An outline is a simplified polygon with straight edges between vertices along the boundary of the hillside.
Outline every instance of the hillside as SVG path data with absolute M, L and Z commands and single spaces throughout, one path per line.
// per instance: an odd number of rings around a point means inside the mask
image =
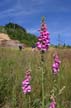
M 30 33 L 27 33 L 27 30 L 19 25 L 17 24 L 11 23 L 9 23 L 4 26 L 0 26 L 0 33 L 4 33 L 8 34 L 11 39 L 18 40 L 22 43 L 26 44 L 28 46 L 36 45 L 35 44 L 37 40 L 37 37 L 34 35 Z
M 3 40 L 10 40 L 10 38 L 7 34 L 3 33 L 0 33 L 0 41 Z

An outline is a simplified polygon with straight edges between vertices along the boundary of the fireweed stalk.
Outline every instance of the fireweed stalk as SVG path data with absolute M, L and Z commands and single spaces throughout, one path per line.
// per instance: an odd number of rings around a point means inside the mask
M 57 83 L 57 76 L 59 72 L 60 64 L 61 62 L 57 53 L 56 53 L 53 55 L 54 61 L 52 65 L 52 69 L 53 77 L 53 82 L 54 84 L 53 85 L 51 97 L 50 99 L 51 101 L 49 108 L 56 108 L 56 103 L 55 99 L 56 95 L 55 97 L 56 93 L 57 87 L 56 81 Z
M 60 64 L 61 62 L 57 53 L 53 55 L 54 59 L 54 62 L 52 66 L 52 71 L 54 75 L 57 75 L 59 71 Z
M 31 75 L 29 70 L 26 70 L 25 77 L 25 78 L 22 82 L 22 87 L 23 93 L 27 96 L 28 96 L 29 105 L 27 106 L 30 108 L 30 97 L 31 87 L 30 83 L 31 79 Z
M 44 108 L 45 107 L 44 102 L 44 94 L 45 96 L 44 91 L 44 71 L 43 67 L 45 59 L 44 61 L 44 55 L 47 50 L 48 50 L 50 43 L 49 32 L 47 31 L 47 27 L 44 20 L 44 18 L 43 16 L 41 26 L 39 32 L 40 32 L 40 36 L 38 38 L 38 42 L 36 44 L 37 48 L 40 52 L 41 56 L 41 64 L 42 78 L 42 108 Z

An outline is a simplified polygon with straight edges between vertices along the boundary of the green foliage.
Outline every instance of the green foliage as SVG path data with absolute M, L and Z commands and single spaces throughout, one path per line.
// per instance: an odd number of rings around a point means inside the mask
M 7 33 L 5 27 L 4 26 L 0 26 L 0 33 Z
M 0 28 L 0 32 L 7 33 L 10 37 L 12 39 L 18 40 L 22 43 L 26 44 L 28 46 L 36 45 L 35 44 L 37 40 L 37 37 L 35 35 L 28 33 L 27 33 L 26 29 L 22 27 L 17 24 L 11 23 L 8 24 L 4 25 L 6 26 L 1 26 Z

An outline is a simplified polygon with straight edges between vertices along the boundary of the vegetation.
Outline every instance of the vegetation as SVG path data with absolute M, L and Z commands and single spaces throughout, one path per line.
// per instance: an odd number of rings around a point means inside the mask
M 0 48 L 0 108 L 28 108 L 28 100 L 27 95 L 24 95 L 21 88 L 22 86 L 22 81 L 24 78 L 25 72 L 28 67 L 31 69 L 31 74 L 32 78 L 31 83 L 32 87 L 32 91 L 30 95 L 31 100 L 30 105 L 31 103 L 31 108 L 41 108 L 41 78 L 40 61 L 40 55 L 38 51 L 36 51 L 32 52 L 32 49 L 27 48 L 22 51 L 20 51 L 17 49 Z M 62 94 L 58 95 L 57 98 L 57 108 L 70 108 L 71 106 L 71 71 L 71 49 L 69 48 L 63 48 L 65 49 L 59 48 L 50 48 L 48 52 L 45 55 L 45 62 L 44 67 L 45 65 L 45 91 L 46 95 L 45 100 L 46 108 L 48 108 L 49 98 L 51 89 L 52 89 L 53 84 L 53 80 L 51 68 L 53 61 L 53 53 L 57 50 L 59 53 L 61 61 L 60 74 L 59 72 L 56 84 L 57 82 L 58 89 L 60 89 L 65 86 L 65 88 Z
M 26 44 L 28 46 L 36 45 L 35 44 L 37 40 L 37 37 L 35 35 L 28 33 L 27 33 L 26 29 L 25 29 L 17 24 L 12 23 L 8 23 L 10 24 L 6 24 L 5 26 L 0 26 L 0 32 L 5 33 L 7 33 L 10 37 L 12 39 L 18 40 L 22 43 Z

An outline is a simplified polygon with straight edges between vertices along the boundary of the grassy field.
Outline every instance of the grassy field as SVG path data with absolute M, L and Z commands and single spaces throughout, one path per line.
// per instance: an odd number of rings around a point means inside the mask
M 29 108 L 41 108 L 41 105 L 38 103 L 41 103 L 41 76 L 40 59 L 40 53 L 37 51 L 32 52 L 32 49 L 28 48 L 22 50 L 24 51 L 19 51 L 18 49 L 0 48 L 0 108 L 28 108 L 28 96 L 25 96 L 23 93 L 21 88 L 22 84 L 21 84 L 23 79 L 24 79 L 25 72 L 27 68 L 30 68 L 31 70 L 31 74 L 32 78 L 31 83 L 32 87 L 32 91 L 30 95 L 31 100 L 30 105 L 31 107 Z M 57 97 L 57 108 L 71 108 L 71 49 L 65 48 L 49 48 L 49 50 L 45 55 L 44 72 L 45 70 L 45 104 L 46 104 L 45 108 L 48 108 L 50 92 L 52 90 L 53 82 L 53 77 L 51 68 L 53 61 L 53 53 L 56 51 L 58 51 L 60 56 L 61 62 L 60 71 L 57 77 L 57 87 L 58 89 L 56 93 Z M 57 95 L 62 87 L 66 87 L 65 88 L 62 93 L 63 94 Z

